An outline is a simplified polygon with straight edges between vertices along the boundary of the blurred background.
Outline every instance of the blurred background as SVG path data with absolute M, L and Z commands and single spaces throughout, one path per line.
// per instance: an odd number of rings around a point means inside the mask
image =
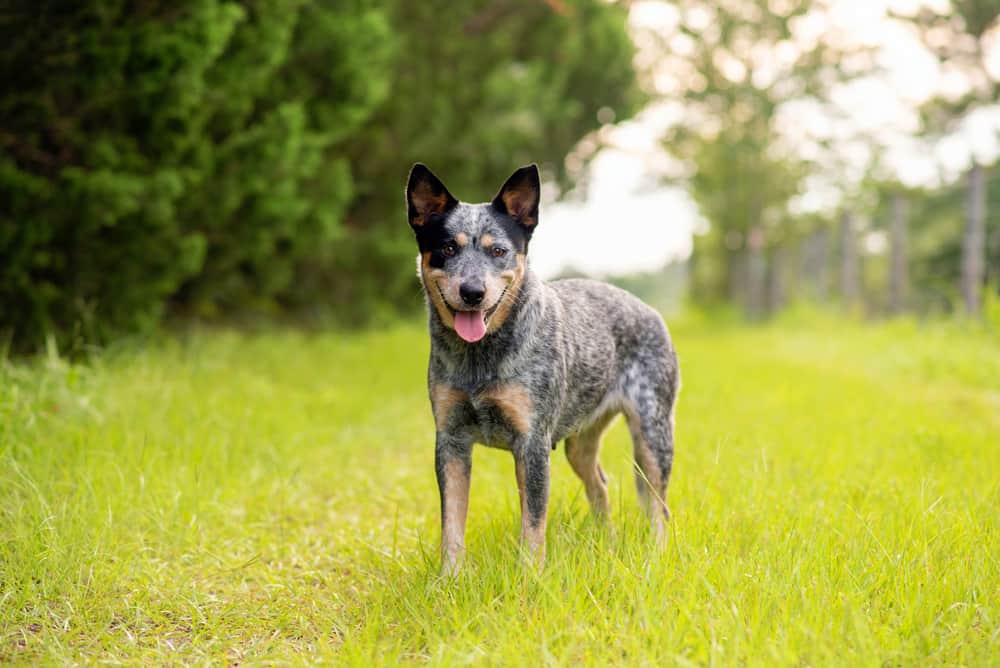
M 59 2 L 13 0 L 0 7 L 0 217 L 0 329 L 12 351 L 35 351 L 47 340 L 70 352 L 175 322 L 287 320 L 349 326 L 383 324 L 423 309 L 414 269 L 415 247 L 403 209 L 403 182 L 413 161 L 426 162 L 464 201 L 487 201 L 516 166 L 537 161 L 546 180 L 539 230 L 532 243 L 531 263 L 542 276 L 593 275 L 618 282 L 663 309 L 722 309 L 761 322 L 796 304 L 818 303 L 871 319 L 897 314 L 987 316 L 1000 310 L 1000 106 L 1000 0 L 695 0 L 623 2 L 580 0 L 237 2 L 224 0 Z

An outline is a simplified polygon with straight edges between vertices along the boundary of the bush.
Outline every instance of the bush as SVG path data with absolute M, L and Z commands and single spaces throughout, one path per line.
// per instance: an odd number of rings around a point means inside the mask
M 402 184 L 410 164 L 418 159 L 432 164 L 461 197 L 486 199 L 517 164 L 540 161 L 553 176 L 568 184 L 563 158 L 581 138 L 598 127 L 597 110 L 609 106 L 621 120 L 634 112 L 639 103 L 623 8 L 597 0 L 569 4 L 515 0 L 472 6 L 435 0 L 408 2 L 278 0 L 262 3 L 191 0 L 187 2 L 15 2 L 0 18 L 7 38 L 0 59 L 9 87 L 1 96 L 0 200 L 8 203 L 0 220 L 0 328 L 12 331 L 16 348 L 31 348 L 50 332 L 71 349 L 121 332 L 151 329 L 166 312 L 213 317 L 247 311 L 325 307 L 343 321 L 357 322 L 419 303 L 413 278 L 413 244 L 402 206 Z
M 266 299 L 289 287 L 297 261 L 334 239 L 353 190 L 347 160 L 330 154 L 336 142 L 353 132 L 385 94 L 390 35 L 383 13 L 360 2 L 313 4 L 297 0 L 252 4 L 201 0 L 187 3 L 18 3 L 8 24 L 11 39 L 0 57 L 11 87 L 0 100 L 5 154 L 0 160 L 0 198 L 10 202 L 0 229 L 0 301 L 3 305 L 2 325 L 13 330 L 16 345 L 34 343 L 49 330 L 71 345 L 118 331 L 149 328 L 159 320 L 170 297 L 197 313 Z

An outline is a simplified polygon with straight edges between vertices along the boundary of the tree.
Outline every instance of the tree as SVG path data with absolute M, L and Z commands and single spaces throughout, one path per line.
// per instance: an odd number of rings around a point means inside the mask
M 265 300 L 290 286 L 292 269 L 304 254 L 333 240 L 352 194 L 348 163 L 334 152 L 336 141 L 355 131 L 386 93 L 386 46 L 392 39 L 383 12 L 364 0 L 316 5 L 299 0 L 249 4 L 211 0 L 184 3 L 100 3 L 16 2 L 5 13 L 6 42 L 0 61 L 5 87 L 1 95 L 0 199 L 10 203 L 0 221 L 0 326 L 13 332 L 15 347 L 29 347 L 51 332 L 65 345 L 76 346 L 120 332 L 147 329 L 158 321 L 171 297 L 196 310 L 228 308 L 251 299 Z
M 961 180 L 937 188 L 911 189 L 904 190 L 894 181 L 875 182 L 870 185 L 878 206 L 873 209 L 873 217 L 887 222 L 889 249 L 887 268 L 890 290 L 887 306 L 892 312 L 894 250 L 893 227 L 899 224 L 899 201 L 905 202 L 904 213 L 906 231 L 905 250 L 905 306 L 921 312 L 945 312 L 954 309 L 955 287 L 961 283 L 964 236 L 955 232 L 962 229 L 967 217 L 969 190 L 965 181 Z M 985 179 L 985 208 L 1000 206 L 1000 178 L 993 176 Z M 987 244 L 986 269 L 1000 266 L 1000 246 Z M 994 217 L 984 222 L 987 239 L 1000 240 L 1000 219 Z M 986 167 L 983 171 L 995 173 L 995 168 Z
M 949 11 L 940 14 L 927 6 L 912 16 L 896 16 L 914 27 L 923 42 L 937 58 L 943 71 L 956 75 L 963 81 L 964 89 L 957 95 L 942 95 L 929 101 L 923 108 L 924 129 L 927 134 L 937 136 L 953 131 L 965 122 L 979 109 L 1000 99 L 1000 80 L 988 67 L 989 44 L 1000 22 L 1000 0 L 953 0 Z M 981 292 L 985 279 L 986 236 L 985 179 L 982 163 L 973 150 L 972 165 L 968 174 L 969 200 L 962 246 L 961 273 L 961 291 L 966 310 L 971 315 L 977 315 L 981 309 Z
M 857 242 L 857 225 L 855 216 L 851 211 L 846 211 L 841 215 L 840 232 L 841 283 L 840 293 L 844 306 L 849 308 L 855 305 L 861 292 L 860 285 L 860 275 Z
M 665 99 L 678 99 L 685 111 L 666 139 L 667 148 L 686 164 L 692 193 L 711 226 L 709 233 L 696 239 L 694 288 L 706 299 L 723 297 L 727 291 L 742 302 L 749 317 L 760 317 L 765 309 L 766 256 L 771 249 L 796 237 L 787 205 L 800 191 L 810 165 L 786 139 L 780 119 L 791 103 L 822 99 L 827 88 L 851 73 L 856 59 L 845 59 L 838 48 L 824 40 L 800 39 L 797 30 L 803 20 L 824 13 L 827 3 L 802 0 L 780 3 L 753 0 L 713 3 L 696 0 L 680 0 L 674 22 L 654 33 L 664 55 L 652 76 L 669 82 L 662 87 Z
M 984 169 L 980 164 L 974 163 L 969 174 L 966 225 L 962 241 L 961 282 L 961 289 L 966 311 L 971 315 L 977 315 L 981 309 L 981 296 L 982 286 L 985 281 L 986 235 L 985 223 L 986 209 L 986 190 Z
M 909 288 L 908 221 L 909 206 L 906 196 L 898 191 L 892 194 L 890 229 L 889 234 L 890 256 L 889 308 L 890 313 L 901 313 L 906 307 Z

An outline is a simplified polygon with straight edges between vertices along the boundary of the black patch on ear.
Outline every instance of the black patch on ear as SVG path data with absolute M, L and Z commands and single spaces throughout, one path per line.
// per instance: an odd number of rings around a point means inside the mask
M 459 203 L 448 191 L 442 182 L 423 163 L 415 163 L 411 169 L 408 180 L 406 191 L 409 224 L 416 230 L 429 223 L 432 218 L 441 217 Z
M 538 221 L 538 215 L 540 196 L 540 181 L 537 165 L 532 164 L 518 169 L 509 177 L 493 200 L 492 205 L 498 212 L 505 214 L 514 220 L 523 231 L 527 241 L 531 235 Z
M 433 268 L 443 268 L 446 259 L 442 251 L 445 242 L 450 241 L 450 236 L 445 229 L 445 215 L 435 214 L 430 216 L 424 224 L 413 227 L 416 237 L 420 253 L 430 253 L 428 264 Z

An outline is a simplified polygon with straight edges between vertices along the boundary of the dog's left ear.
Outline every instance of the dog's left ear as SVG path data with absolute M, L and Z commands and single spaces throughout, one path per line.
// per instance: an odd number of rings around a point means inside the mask
M 512 217 L 521 225 L 529 236 L 537 224 L 540 195 L 540 181 L 537 165 L 531 164 L 517 170 L 509 177 L 493 200 L 492 205 L 495 209 Z

